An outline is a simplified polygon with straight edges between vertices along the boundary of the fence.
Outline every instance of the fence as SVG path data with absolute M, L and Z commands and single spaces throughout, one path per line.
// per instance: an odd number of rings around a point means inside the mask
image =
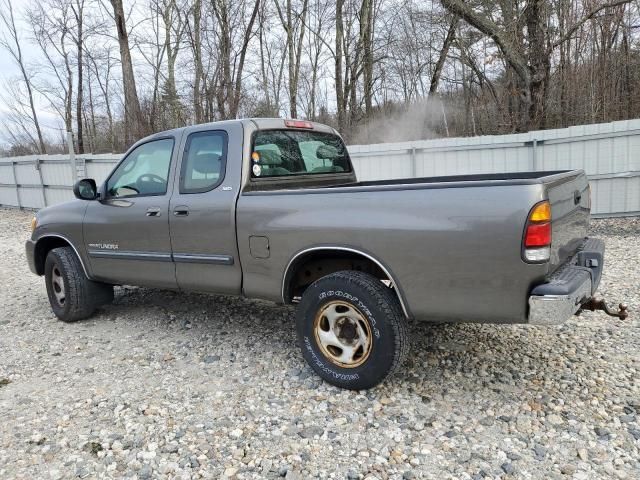
M 350 146 L 349 150 L 359 179 L 370 180 L 464 174 L 567 169 L 584 169 L 588 175 L 592 186 L 592 212 L 598 216 L 640 215 L 640 119 L 510 135 L 442 139 L 395 143 Z M 101 155 L 79 155 L 72 161 L 67 155 L 32 156 L 0 159 L 0 204 L 29 208 L 39 208 L 72 198 L 71 188 L 75 178 L 90 177 L 102 181 L 120 158 L 119 154 Z M 73 176 L 73 162 L 78 176 Z
M 50 155 L 28 156 L 9 158 L 0 158 L 0 205 L 16 206 L 26 208 L 40 208 L 65 201 L 73 198 L 72 187 L 76 179 L 88 177 L 93 178 L 99 181 L 104 179 L 119 160 L 121 156 L 116 154 L 77 156 L 75 161 L 70 160 L 69 155 Z M 74 162 L 77 174 L 73 176 Z

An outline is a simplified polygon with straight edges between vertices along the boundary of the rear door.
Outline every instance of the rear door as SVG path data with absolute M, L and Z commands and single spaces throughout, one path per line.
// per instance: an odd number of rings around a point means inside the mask
M 222 128 L 211 130 L 202 129 L 186 135 L 182 143 L 182 157 L 179 174 L 169 208 L 169 224 L 178 286 L 182 289 L 229 294 L 241 294 L 242 271 L 239 261 L 236 239 L 235 211 L 240 179 L 242 156 L 242 125 L 237 121 Z
M 174 265 L 171 258 L 171 245 L 169 233 L 168 208 L 173 182 L 170 181 L 175 160 L 178 140 L 175 136 L 167 136 L 148 141 L 136 147 L 126 155 L 107 180 L 103 188 L 103 198 L 99 201 L 89 202 L 83 225 L 83 232 L 93 274 L 96 279 L 114 283 L 169 288 L 177 288 Z

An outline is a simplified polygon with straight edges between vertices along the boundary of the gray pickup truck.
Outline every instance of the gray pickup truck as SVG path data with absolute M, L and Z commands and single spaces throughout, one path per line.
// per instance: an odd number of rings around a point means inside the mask
M 113 285 L 129 285 L 243 296 L 286 304 L 297 303 L 297 333 L 304 358 L 323 379 L 342 388 L 363 389 L 376 385 L 400 366 L 408 351 L 407 318 L 430 321 L 555 324 L 596 303 L 592 297 L 598 285 L 603 267 L 604 242 L 586 237 L 590 214 L 590 190 L 584 171 L 529 172 L 358 182 L 342 138 L 330 127 L 306 121 L 274 119 L 244 119 L 197 125 L 156 134 L 135 143 L 101 186 L 87 178 L 74 185 L 76 200 L 40 210 L 33 221 L 33 235 L 26 243 L 27 260 L 33 273 L 44 275 L 51 308 L 62 321 L 84 319 L 113 298 Z

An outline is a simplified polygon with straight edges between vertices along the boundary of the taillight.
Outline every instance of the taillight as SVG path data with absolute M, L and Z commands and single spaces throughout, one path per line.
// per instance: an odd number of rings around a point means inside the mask
M 313 129 L 313 125 L 312 123 L 308 121 L 298 120 L 285 120 L 285 126 L 289 128 L 298 128 L 309 129 Z
M 550 247 L 552 239 L 551 212 L 551 208 L 548 201 L 544 201 L 535 205 L 529 214 L 526 227 L 523 241 L 524 249 L 524 259 L 529 262 L 544 262 L 549 260 L 550 256 Z
M 546 246 L 550 245 L 551 241 L 551 225 L 548 221 L 540 224 L 530 224 L 527 228 L 525 239 L 525 247 L 537 247 Z

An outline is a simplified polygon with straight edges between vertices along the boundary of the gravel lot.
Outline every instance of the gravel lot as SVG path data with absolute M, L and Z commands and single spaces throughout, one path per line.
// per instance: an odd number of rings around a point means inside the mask
M 526 478 L 640 478 L 640 323 L 636 312 L 640 311 L 640 219 L 594 221 L 594 231 L 607 241 L 607 264 L 599 292 L 611 300 L 627 300 L 632 314 L 625 323 L 599 314 L 586 314 L 558 327 L 411 324 L 414 351 L 400 373 L 378 388 L 361 393 L 339 390 L 319 380 L 304 363 L 296 345 L 292 310 L 254 301 L 130 288 L 116 290 L 116 301 L 89 320 L 70 325 L 57 321 L 49 309 L 43 281 L 29 273 L 22 249 L 31 213 L 0 208 L 0 245 L 4 256 L 0 273 L 2 314 L 0 318 L 0 478 L 278 478 Z

